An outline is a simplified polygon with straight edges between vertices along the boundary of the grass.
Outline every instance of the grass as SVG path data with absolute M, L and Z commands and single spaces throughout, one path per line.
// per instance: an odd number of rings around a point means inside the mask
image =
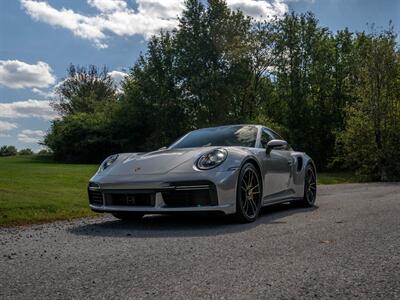
M 94 215 L 89 209 L 86 189 L 89 178 L 95 173 L 97 166 L 93 165 L 63 164 L 54 162 L 45 157 L 31 156 L 16 156 L 14 157 L 0 157 L 0 227 L 47 222 L 56 220 L 69 219 Z M 357 182 L 357 178 L 353 175 L 348 173 L 319 173 L 318 178 L 318 184 L 331 184 Z
M 39 223 L 63 219 L 68 219 L 92 215 L 87 203 L 87 184 L 90 177 L 95 173 L 97 166 L 93 165 L 62 164 L 53 162 L 46 158 L 35 156 L 17 156 L 13 157 L 0 157 L 0 226 L 9 226 L 35 223 Z
M 353 183 L 360 182 L 360 180 L 358 177 L 351 173 L 345 172 L 335 172 L 333 173 L 319 173 L 317 177 L 318 183 L 319 184 L 334 184 L 349 183 Z

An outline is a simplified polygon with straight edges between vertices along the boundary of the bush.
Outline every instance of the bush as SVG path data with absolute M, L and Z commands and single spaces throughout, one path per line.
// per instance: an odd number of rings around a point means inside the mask
M 52 151 L 51 151 L 47 149 L 43 149 L 39 151 L 38 154 L 40 156 L 49 156 L 53 155 Z
M 99 163 L 107 156 L 114 153 L 120 152 L 120 147 L 118 142 L 114 141 L 110 130 L 109 121 L 106 117 L 105 113 L 98 112 L 96 113 L 78 113 L 64 117 L 62 120 L 57 120 L 53 122 L 50 133 L 45 138 L 45 144 L 54 151 L 54 155 L 55 159 L 70 162 L 78 162 Z
M 25 148 L 27 149 L 23 149 L 18 152 L 18 155 L 32 155 L 34 154 L 32 150 L 29 148 Z

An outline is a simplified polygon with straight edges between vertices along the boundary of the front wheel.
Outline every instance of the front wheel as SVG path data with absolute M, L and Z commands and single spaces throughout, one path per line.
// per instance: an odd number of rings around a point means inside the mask
M 312 207 L 315 205 L 317 189 L 316 179 L 316 175 L 314 170 L 312 166 L 309 164 L 306 168 L 305 172 L 304 187 L 304 194 L 303 198 L 300 202 L 303 207 Z
M 242 168 L 239 175 L 237 186 L 236 213 L 236 219 L 240 222 L 246 223 L 255 221 L 259 213 L 261 205 L 262 193 L 262 185 L 260 177 L 254 165 L 250 163 L 246 163 Z

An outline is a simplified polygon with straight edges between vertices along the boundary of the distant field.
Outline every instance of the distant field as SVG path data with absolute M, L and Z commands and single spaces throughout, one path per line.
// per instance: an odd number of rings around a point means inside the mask
M 94 165 L 64 164 L 53 162 L 46 158 L 34 156 L 18 156 L 14 157 L 0 157 L 0 226 L 9 226 L 45 222 L 63 219 L 68 219 L 87 216 L 94 215 L 88 207 L 86 187 L 89 179 L 98 167 Z M 356 178 L 352 175 L 347 173 L 333 173 L 331 174 L 323 173 L 318 176 L 318 184 L 332 184 L 339 183 L 356 182 Z
M 96 170 L 97 166 L 93 165 L 61 164 L 52 162 L 44 158 L 32 156 L 18 156 L 14 157 L 0 157 L 0 226 L 5 226 L 44 222 L 61 219 L 66 219 L 87 216 L 92 214 L 88 206 L 86 189 L 89 178 L 93 175 Z

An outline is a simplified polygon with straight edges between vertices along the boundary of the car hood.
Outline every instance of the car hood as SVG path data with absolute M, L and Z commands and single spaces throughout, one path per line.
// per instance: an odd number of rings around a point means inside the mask
M 122 154 L 115 164 L 110 167 L 107 175 L 116 175 L 120 176 L 135 175 L 146 175 L 165 174 L 179 167 L 180 167 L 181 171 L 189 171 L 193 170 L 193 166 L 196 159 L 202 154 L 214 148 L 205 148 L 170 149 L 168 149 L 145 153 L 140 153 Z

